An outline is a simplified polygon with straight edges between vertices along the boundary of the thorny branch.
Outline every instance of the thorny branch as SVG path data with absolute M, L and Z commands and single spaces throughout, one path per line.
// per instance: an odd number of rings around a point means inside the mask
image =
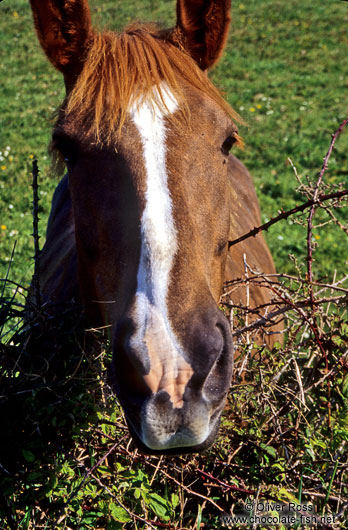
M 317 305 L 311 283 L 313 279 L 313 245 L 312 241 L 313 223 L 313 219 L 317 204 L 316 204 L 323 177 L 328 166 L 329 159 L 332 153 L 336 140 L 348 122 L 348 116 L 340 125 L 336 132 L 332 135 L 332 139 L 321 170 L 318 177 L 314 190 L 313 197 L 313 203 L 310 209 L 307 221 L 307 268 L 309 296 L 311 305 L 311 325 L 318 345 L 321 351 L 325 364 L 325 370 L 327 374 L 329 371 L 329 365 L 327 352 L 324 346 L 318 324 L 317 318 L 315 314 L 315 309 Z M 331 388 L 329 379 L 327 383 L 328 395 L 328 421 L 329 427 L 331 422 L 331 399 L 330 401 Z
M 334 199 L 341 199 L 348 195 L 348 190 L 342 190 L 337 192 L 326 194 L 318 195 L 317 199 L 311 199 L 301 205 L 295 207 L 291 209 L 286 211 L 282 210 L 279 215 L 271 219 L 267 222 L 259 226 L 254 228 L 242 236 L 236 239 L 232 240 L 228 242 L 228 249 L 235 245 L 251 237 L 255 236 L 262 231 L 267 231 L 269 227 L 273 225 L 282 220 L 286 219 L 292 215 L 296 213 L 300 213 L 310 207 L 315 206 L 320 206 L 323 202 Z

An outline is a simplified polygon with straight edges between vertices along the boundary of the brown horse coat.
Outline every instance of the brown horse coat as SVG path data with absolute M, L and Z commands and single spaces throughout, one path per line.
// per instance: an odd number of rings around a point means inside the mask
M 77 260 L 74 220 L 69 189 L 68 176 L 66 174 L 55 190 L 47 229 L 46 242 L 40 257 L 41 274 L 40 279 L 42 292 L 47 303 L 57 303 L 80 299 L 80 293 L 78 281 Z M 261 224 L 260 209 L 252 177 L 244 165 L 234 155 L 230 155 L 228 159 L 229 171 L 229 184 L 230 226 L 229 239 L 232 240 L 247 232 L 253 227 Z M 261 233 L 254 237 L 244 240 L 229 250 L 224 271 L 224 283 L 240 278 L 245 278 L 244 255 L 251 269 L 267 274 L 275 273 L 274 263 L 268 247 Z M 258 307 L 271 302 L 274 294 L 266 288 L 251 283 L 250 292 L 250 308 Z M 246 303 L 246 287 L 242 285 L 234 289 L 229 301 L 237 305 Z M 274 333 L 265 339 L 270 348 L 275 341 L 282 341 L 281 335 L 282 325 L 278 324 L 270 328 Z

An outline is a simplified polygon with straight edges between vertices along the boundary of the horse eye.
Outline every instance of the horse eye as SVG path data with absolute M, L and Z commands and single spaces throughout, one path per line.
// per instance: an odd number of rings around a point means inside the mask
M 64 160 L 68 169 L 72 167 L 76 162 L 77 158 L 76 155 L 71 155 L 71 154 L 68 156 L 64 156 Z
M 232 147 L 236 142 L 237 141 L 235 137 L 233 136 L 228 136 L 223 143 L 221 149 L 222 153 L 226 156 L 228 156 L 229 153 L 232 148 Z
M 58 147 L 60 148 L 58 149 L 64 158 L 65 163 L 66 161 L 67 166 L 71 166 L 70 167 L 76 163 L 78 157 L 78 153 L 77 150 L 74 145 L 66 145 Z
M 53 137 L 53 148 L 57 150 L 62 156 L 68 167 L 69 165 L 70 167 L 76 163 L 78 156 L 78 147 L 74 141 L 62 135 L 55 134 Z
M 70 156 L 64 156 L 64 160 L 67 168 L 68 170 L 73 168 L 72 167 L 76 164 L 77 158 L 77 157 L 73 155 L 68 155 Z

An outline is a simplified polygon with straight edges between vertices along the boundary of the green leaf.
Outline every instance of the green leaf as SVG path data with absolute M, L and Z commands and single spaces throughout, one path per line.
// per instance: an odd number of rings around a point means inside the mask
M 313 446 L 314 445 L 318 446 L 324 449 L 327 449 L 327 444 L 324 442 L 320 440 L 316 439 L 312 439 Z
M 102 475 L 107 475 L 111 476 L 112 474 L 110 470 L 111 469 L 106 466 L 101 466 L 98 468 L 98 472 Z
M 343 334 L 348 334 L 348 324 L 347 322 L 343 322 L 341 326 L 341 330 Z
M 56 475 L 52 475 L 50 479 L 49 484 L 50 488 L 53 489 L 57 486 L 58 482 L 58 477 Z
M 141 490 L 140 488 L 136 488 L 134 492 L 134 497 L 137 499 L 139 499 L 141 495 Z
M 283 472 L 285 471 L 284 467 L 280 464 L 277 462 L 273 464 L 272 463 L 271 467 L 274 468 L 278 469 Z
M 148 503 L 151 510 L 159 517 L 168 520 L 170 517 L 168 502 L 159 495 L 155 493 L 149 493 L 149 501 Z
M 110 512 L 110 513 L 113 519 L 118 522 L 125 523 L 130 521 L 131 519 L 126 510 L 119 505 L 116 504 L 112 502 L 109 504 Z
M 341 346 L 344 345 L 344 342 L 342 338 L 338 336 L 332 336 L 332 340 L 337 346 Z
M 29 483 L 35 482 L 43 479 L 43 475 L 41 471 L 33 471 L 29 473 L 28 472 L 27 478 Z
M 23 457 L 24 457 L 27 462 L 34 462 L 35 460 L 35 455 L 30 451 L 23 449 L 22 452 Z
M 200 504 L 198 507 L 197 521 L 196 519 L 197 523 L 196 523 L 197 525 L 197 530 L 199 530 L 201 528 L 202 516 L 202 508 Z
M 146 482 L 148 481 L 147 477 L 140 467 L 137 471 L 137 477 L 136 475 L 137 480 L 140 480 L 142 482 Z
M 103 516 L 103 513 L 101 512 L 91 511 L 84 515 L 83 520 L 84 523 L 92 525 L 96 525 L 95 524 L 99 518 Z
M 173 493 L 171 495 L 171 502 L 173 510 L 175 510 L 179 503 L 179 496 L 177 494 Z
M 286 499 L 289 500 L 296 502 L 298 502 L 296 498 L 293 494 L 289 492 L 284 488 L 280 488 L 278 492 L 279 499 L 282 500 Z
M 267 446 L 266 444 L 262 443 L 260 443 L 260 448 L 264 450 L 266 453 L 274 458 L 277 458 L 277 453 L 275 448 L 271 446 Z

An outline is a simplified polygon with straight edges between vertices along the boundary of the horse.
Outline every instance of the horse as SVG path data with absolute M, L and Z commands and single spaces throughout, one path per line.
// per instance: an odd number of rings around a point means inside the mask
M 240 119 L 206 75 L 220 57 L 226 44 L 230 19 L 230 0 L 176 0 L 176 27 L 164 30 L 153 24 L 133 23 L 121 32 L 99 32 L 94 29 L 87 0 L 31 0 L 34 23 L 40 44 L 53 66 L 63 74 L 67 94 L 58 112 L 52 135 L 52 150 L 68 169 L 54 193 L 45 242 L 40 258 L 40 276 L 42 299 L 53 308 L 72 300 L 80 300 L 92 325 L 110 326 L 113 355 L 111 369 L 114 388 L 124 411 L 131 435 L 139 449 L 148 454 L 173 454 L 203 451 L 215 441 L 233 372 L 234 348 L 230 323 L 218 306 L 224 282 L 244 276 L 243 254 L 253 269 L 275 273 L 273 259 L 261 233 L 229 249 L 228 242 L 260 223 L 260 211 L 252 178 L 243 164 L 230 153 L 233 145 L 242 145 L 237 126 Z M 270 304 L 271 293 L 263 285 L 251 285 L 248 300 L 251 308 Z M 246 303 L 244 288 L 230 294 L 235 303 Z

